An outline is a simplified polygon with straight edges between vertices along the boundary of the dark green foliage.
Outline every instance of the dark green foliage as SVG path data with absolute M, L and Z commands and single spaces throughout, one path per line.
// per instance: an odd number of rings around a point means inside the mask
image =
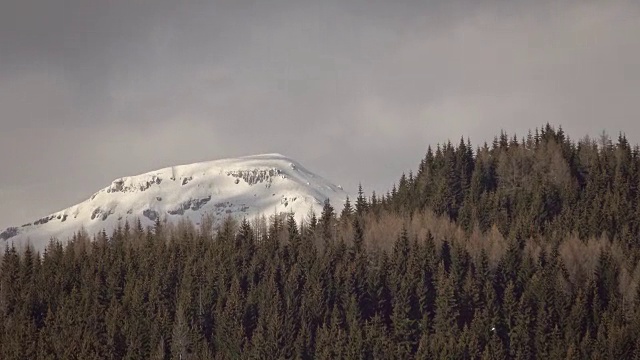
M 368 205 L 367 200 L 365 197 L 363 189 L 361 184 L 359 184 L 358 191 L 358 196 L 356 200 L 356 206 L 355 210 L 358 215 L 362 216 L 368 208 L 369 204 Z M 375 198 L 375 192 L 373 198 L 374 200 Z
M 589 140 L 573 143 L 561 130 L 546 126 L 520 141 L 503 133 L 491 144 L 472 151 L 469 141 L 429 148 L 416 174 L 403 175 L 388 195 L 366 198 L 360 186 L 355 208 L 346 202 L 339 218 L 327 200 L 318 219 L 312 213 L 308 223 L 297 224 L 293 216 L 273 216 L 263 229 L 253 228 L 248 221 L 224 221 L 217 231 L 158 223 L 144 231 L 139 221 L 108 234 L 100 233 L 91 241 L 81 232 L 65 247 L 53 240 L 43 255 L 6 246 L 0 260 L 0 359 L 289 359 L 535 359 L 640 358 L 640 287 L 638 281 L 640 214 L 640 154 L 621 134 L 615 146 L 604 136 L 599 146 Z M 571 253 L 567 237 L 579 243 L 599 238 L 597 252 Z M 505 240 L 495 247 L 488 246 L 493 233 L 501 233 Z
M 471 231 L 476 225 L 485 232 L 494 224 L 505 235 L 528 237 L 540 233 L 547 235 L 557 232 L 576 232 L 583 238 L 605 234 L 612 239 L 618 239 L 628 248 L 637 247 L 640 238 L 639 201 L 640 161 L 636 146 L 633 150 L 622 133 L 614 145 L 605 134 L 599 142 L 586 138 L 576 143 L 569 139 L 561 128 L 555 129 L 548 124 L 520 142 L 515 136 L 511 139 L 503 132 L 495 140 L 492 147 L 486 145 L 473 151 L 469 142 L 462 139 L 457 147 L 449 143 L 437 146 L 435 153 L 430 147 L 415 176 L 402 175 L 388 198 L 386 209 L 405 212 L 428 209 L 457 221 L 464 230 Z

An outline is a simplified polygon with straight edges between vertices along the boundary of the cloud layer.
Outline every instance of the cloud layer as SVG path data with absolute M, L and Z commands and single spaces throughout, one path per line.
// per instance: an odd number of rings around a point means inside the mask
M 624 130 L 632 142 L 640 142 L 640 122 L 637 118 L 640 95 L 640 5 L 634 1 L 398 1 L 232 1 L 193 1 L 180 5 L 170 1 L 29 0 L 15 1 L 0 12 L 0 193 L 0 227 L 21 224 L 81 201 L 116 178 L 175 164 L 265 152 L 283 152 L 353 192 L 360 180 L 367 190 L 386 191 L 402 172 L 415 168 L 427 146 L 468 135 L 475 144 L 488 140 L 501 130 L 521 133 L 547 122 L 561 124 L 572 137 Z

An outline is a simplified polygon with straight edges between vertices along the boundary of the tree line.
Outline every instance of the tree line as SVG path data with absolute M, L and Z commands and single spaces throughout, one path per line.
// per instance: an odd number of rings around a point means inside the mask
M 639 151 L 621 135 L 615 145 L 605 136 L 595 142 L 586 138 L 574 144 L 563 132 L 548 125 L 521 140 L 501 134 L 492 144 L 473 150 L 467 141 L 428 150 L 415 175 L 403 176 L 388 194 L 366 196 L 361 187 L 353 204 L 348 200 L 340 210 L 325 202 L 322 212 L 298 224 L 290 213 L 242 222 L 226 219 L 214 227 L 214 218 L 205 218 L 199 226 L 185 222 L 170 224 L 159 221 L 152 228 L 126 223 L 113 232 L 91 236 L 80 231 L 66 244 L 53 240 L 43 254 L 6 247 L 0 264 L 0 359 L 533 359 L 640 358 L 640 266 L 638 262 L 638 199 Z

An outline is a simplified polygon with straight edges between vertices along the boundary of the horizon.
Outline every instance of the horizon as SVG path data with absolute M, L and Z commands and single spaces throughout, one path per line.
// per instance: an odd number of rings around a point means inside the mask
M 181 164 L 163 166 L 159 168 L 145 171 L 137 174 L 130 174 L 115 177 L 105 185 L 87 195 L 81 200 L 46 214 L 42 214 L 21 224 L 16 224 L 0 227 L 0 230 L 5 230 L 12 227 L 18 228 L 41 218 L 63 211 L 87 201 L 92 194 L 107 188 L 115 181 L 125 178 L 141 176 L 157 172 L 171 168 L 202 164 L 244 159 L 256 158 L 268 156 L 278 156 L 289 161 L 293 161 L 301 165 L 307 170 L 323 178 L 339 188 L 344 190 L 349 198 L 356 199 L 357 191 L 346 190 L 342 184 L 334 182 L 324 174 L 309 169 L 305 164 L 286 154 L 272 152 L 266 153 L 252 154 L 226 158 L 220 158 Z M 565 131 L 561 125 L 545 124 L 556 130 L 562 129 L 567 137 L 572 140 L 578 142 L 588 138 L 600 146 L 598 142 L 603 135 L 606 136 L 615 144 L 618 138 L 603 130 L 598 136 L 589 135 L 585 135 L 581 137 L 573 137 Z M 379 195 L 383 195 L 389 192 L 393 186 L 397 185 L 397 182 L 402 174 L 407 174 L 417 169 L 418 165 L 397 175 L 388 189 L 381 191 L 376 190 L 366 191 L 364 188 L 366 197 L 370 197 L 374 191 Z M 490 141 L 486 140 L 481 143 L 475 143 L 471 142 L 473 150 L 474 158 L 477 154 L 476 150 L 492 142 L 500 134 L 496 134 Z M 449 142 L 457 147 L 457 143 L 450 139 L 443 142 L 426 146 L 434 149 Z M 519 141 L 526 137 L 526 135 L 520 134 L 507 134 L 509 138 L 517 137 Z M 632 148 L 640 147 L 640 143 L 628 142 Z M 629 140 L 625 132 L 620 131 L 618 134 L 624 136 Z M 529 130 L 526 132 L 542 129 L 542 126 Z M 331 204 L 335 206 L 338 204 Z

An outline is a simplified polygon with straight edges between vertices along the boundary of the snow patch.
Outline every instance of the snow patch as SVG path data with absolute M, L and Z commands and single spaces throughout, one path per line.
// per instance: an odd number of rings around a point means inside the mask
M 135 176 L 117 178 L 105 188 L 96 192 L 86 201 L 18 228 L 12 227 L 0 232 L 0 247 L 4 247 L 6 243 L 23 244 L 29 241 L 37 251 L 43 251 L 52 236 L 64 242 L 83 226 L 89 235 L 105 230 L 109 233 L 126 221 L 132 224 L 139 219 L 144 227 L 153 225 L 158 219 L 172 221 L 185 218 L 197 224 L 205 214 L 214 214 L 218 222 L 228 215 L 240 218 L 246 218 L 283 212 L 294 213 L 298 221 L 304 219 L 310 209 L 320 214 L 325 199 L 329 198 L 336 209 L 341 206 L 347 195 L 342 188 L 309 171 L 295 161 L 280 154 L 259 155 L 170 167 Z

